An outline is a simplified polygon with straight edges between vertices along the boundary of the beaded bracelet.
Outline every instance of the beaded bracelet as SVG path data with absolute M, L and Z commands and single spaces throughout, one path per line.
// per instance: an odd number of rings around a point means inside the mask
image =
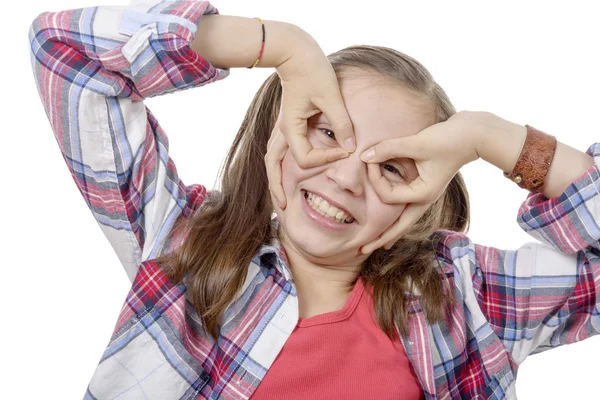
M 266 37 L 265 31 L 265 27 L 264 23 L 262 19 L 258 17 L 254 17 L 261 23 L 262 31 L 262 42 L 260 50 L 258 57 L 254 63 L 249 67 L 246 68 L 251 69 L 257 66 L 259 62 L 262 57 L 264 51 L 265 41 L 265 35 Z

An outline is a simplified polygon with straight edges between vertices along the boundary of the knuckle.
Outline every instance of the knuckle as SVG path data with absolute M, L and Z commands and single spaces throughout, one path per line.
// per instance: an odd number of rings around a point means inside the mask
M 352 126 L 350 121 L 346 119 L 343 119 L 336 124 L 335 129 L 341 132 L 350 130 Z
M 424 142 L 418 140 L 413 143 L 413 147 L 414 151 L 418 154 L 422 154 L 425 152 L 426 148 L 426 146 Z
M 390 191 L 386 190 L 384 190 L 383 192 L 382 190 L 381 196 L 384 202 L 389 203 L 393 202 L 394 201 L 394 197 L 392 193 Z
M 434 192 L 427 192 L 424 196 L 424 201 L 427 203 L 431 203 L 435 201 L 437 196 L 436 195 Z

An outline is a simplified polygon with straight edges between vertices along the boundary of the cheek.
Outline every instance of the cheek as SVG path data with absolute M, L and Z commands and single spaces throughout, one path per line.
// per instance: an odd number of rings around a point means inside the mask
M 282 160 L 281 164 L 282 172 L 281 170 L 282 185 L 286 196 L 293 194 L 294 190 L 296 190 L 298 183 L 313 177 L 323 171 L 324 167 L 316 167 L 304 169 L 299 167 L 290 151 L 288 151 Z
M 388 228 L 400 217 L 407 204 L 389 205 L 378 200 L 370 205 L 369 210 L 370 210 L 368 218 L 370 227 L 370 231 L 372 231 L 373 236 L 378 236 Z
M 287 188 L 292 190 L 296 183 L 309 178 L 321 172 L 324 168 L 315 167 L 313 168 L 301 169 L 296 162 L 291 152 L 288 150 L 282 160 L 282 179 L 284 190 Z M 316 137 L 314 129 L 309 129 L 307 139 L 313 148 L 321 148 L 326 147 Z

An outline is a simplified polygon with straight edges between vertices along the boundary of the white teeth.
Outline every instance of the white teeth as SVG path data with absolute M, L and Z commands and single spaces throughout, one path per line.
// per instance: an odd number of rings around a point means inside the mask
M 327 201 L 323 200 L 322 201 L 318 207 L 319 207 L 319 209 L 325 213 L 326 213 L 330 206 L 329 205 Z
M 339 223 L 350 223 L 355 220 L 343 211 L 335 207 L 330 205 L 327 201 L 312 193 L 305 190 L 305 196 L 309 205 L 316 211 L 323 215 L 328 217 L 333 220 Z

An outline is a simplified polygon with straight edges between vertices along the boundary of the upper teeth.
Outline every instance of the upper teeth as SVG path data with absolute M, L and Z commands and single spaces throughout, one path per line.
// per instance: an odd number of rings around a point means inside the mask
M 319 196 L 310 192 L 305 191 L 305 196 L 309 205 L 316 211 L 323 215 L 328 217 L 338 222 L 352 223 L 354 219 L 345 212 L 330 204 Z

